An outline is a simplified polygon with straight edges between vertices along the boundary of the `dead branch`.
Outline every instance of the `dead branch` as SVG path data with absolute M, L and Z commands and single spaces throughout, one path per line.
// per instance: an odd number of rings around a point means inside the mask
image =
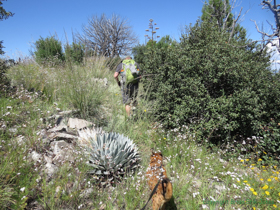
M 137 36 L 133 33 L 132 28 L 128 23 L 127 19 L 123 19 L 119 16 L 113 14 L 110 19 L 104 14 L 99 17 L 97 16 L 93 16 L 88 19 L 88 26 L 82 26 L 82 34 L 78 33 L 76 35 L 77 39 L 85 44 L 87 48 L 94 50 L 98 54 L 104 55 L 105 56 L 112 57 L 126 54 L 132 49 L 133 45 L 137 42 Z

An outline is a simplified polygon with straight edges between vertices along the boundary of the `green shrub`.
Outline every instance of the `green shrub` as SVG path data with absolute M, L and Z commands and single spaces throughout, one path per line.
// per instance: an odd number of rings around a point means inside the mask
M 279 110 L 280 101 L 279 98 L 279 82 L 269 69 L 269 56 L 265 50 L 263 51 L 258 50 L 258 45 L 252 45 L 245 47 L 240 47 L 238 41 L 234 40 L 228 45 L 228 34 L 221 34 L 218 28 L 214 25 L 210 23 L 199 23 L 192 27 L 188 28 L 185 34 L 181 37 L 181 42 L 176 48 L 170 46 L 165 49 L 161 48 L 151 48 L 145 53 L 144 64 L 145 73 L 150 76 L 143 79 L 144 87 L 151 87 L 150 99 L 156 99 L 159 105 L 156 111 L 156 119 L 161 121 L 168 128 L 177 128 L 183 125 L 188 125 L 196 130 L 203 135 L 204 139 L 209 139 L 215 142 L 245 139 L 258 134 L 261 124 L 269 123 L 270 117 L 280 121 Z
M 10 67 L 14 66 L 17 63 L 13 60 L 15 59 L 0 59 L 0 97 L 5 96 L 6 96 L 8 92 L 12 91 L 12 88 L 10 86 L 10 82 L 6 75 L 6 73 Z
M 36 61 L 41 64 L 57 65 L 58 64 L 65 60 L 65 58 L 62 50 L 62 46 L 61 42 L 52 36 L 53 37 L 48 37 L 44 39 L 45 38 L 40 37 L 40 39 L 35 42 L 35 53 L 34 51 Z
M 84 58 L 84 46 L 82 44 L 74 43 L 73 41 L 72 45 L 67 45 L 65 48 L 65 56 L 67 61 L 70 62 L 78 63 L 82 63 Z
M 145 55 L 149 49 L 154 47 L 158 49 L 165 50 L 170 46 L 175 47 L 177 44 L 177 42 L 171 39 L 169 35 L 167 35 L 163 37 L 158 42 L 150 40 L 149 41 L 146 45 L 140 45 L 140 44 L 136 46 L 132 49 L 132 54 L 134 55 L 134 59 L 137 63 L 141 65 L 144 64 L 145 60 L 144 62 Z

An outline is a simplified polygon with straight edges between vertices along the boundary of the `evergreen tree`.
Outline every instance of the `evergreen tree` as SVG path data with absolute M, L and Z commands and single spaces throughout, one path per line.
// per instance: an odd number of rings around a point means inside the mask
M 14 14 L 15 13 L 8 12 L 4 9 L 2 5 L 4 0 L 0 0 L 0 21 L 6 20 L 8 18 L 13 16 Z M 4 51 L 2 49 L 5 47 L 2 45 L 3 41 L 0 41 L 0 55 L 3 55 L 4 53 Z
M 158 42 L 151 40 L 148 41 L 146 45 L 144 44 L 140 45 L 140 44 L 136 46 L 132 49 L 132 53 L 134 57 L 134 59 L 137 63 L 142 64 L 144 63 L 144 60 L 143 60 L 145 52 L 147 52 L 148 48 L 150 48 L 154 47 L 158 49 L 167 49 L 168 46 L 174 46 L 176 45 L 176 41 L 172 40 L 169 35 L 165 35 L 167 36 L 162 37 Z
M 230 40 L 233 36 L 235 39 L 239 39 L 244 41 L 246 38 L 246 29 L 241 26 L 237 23 L 239 16 L 236 19 L 232 13 L 232 10 L 235 6 L 230 4 L 229 0 L 208 0 L 204 5 L 202 9 L 202 14 L 201 19 L 204 23 L 205 21 L 210 22 L 217 24 L 217 25 L 220 30 L 220 32 L 229 32 L 229 38 Z M 241 10 L 239 14 L 240 16 L 241 12 Z
M 83 62 L 84 54 L 85 54 L 84 51 L 84 46 L 80 43 L 74 43 L 73 41 L 72 45 L 67 45 L 65 48 L 65 56 L 67 61 L 78 63 L 82 63 Z
M 61 61 L 64 61 L 65 58 L 63 53 L 62 50 L 62 46 L 61 42 L 53 37 L 49 37 L 45 38 L 45 39 L 41 37 L 40 39 L 35 42 L 35 45 L 36 51 L 34 52 L 37 63 L 54 62 L 53 64 L 57 64 Z

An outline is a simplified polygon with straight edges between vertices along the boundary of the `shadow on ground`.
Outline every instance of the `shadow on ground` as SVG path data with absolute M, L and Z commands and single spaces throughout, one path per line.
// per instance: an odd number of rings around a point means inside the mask
M 170 201 L 166 203 L 165 210 L 177 210 L 177 207 L 174 201 L 174 197 L 173 195 Z

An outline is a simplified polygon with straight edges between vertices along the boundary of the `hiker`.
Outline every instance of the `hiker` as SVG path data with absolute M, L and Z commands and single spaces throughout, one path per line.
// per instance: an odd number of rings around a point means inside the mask
M 129 115 L 130 117 L 131 105 L 136 106 L 137 104 L 136 99 L 138 91 L 139 81 L 141 77 L 139 73 L 139 65 L 129 56 L 127 56 L 117 67 L 117 68 L 114 74 L 114 77 L 121 88 L 121 91 L 123 99 L 123 104 L 125 104 L 125 109 L 128 117 Z M 120 74 L 121 76 L 121 82 L 118 77 Z

